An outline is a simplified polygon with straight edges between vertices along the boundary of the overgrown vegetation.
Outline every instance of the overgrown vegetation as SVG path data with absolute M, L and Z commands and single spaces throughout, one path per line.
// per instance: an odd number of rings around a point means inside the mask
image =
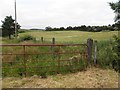
M 98 65 L 102 66 L 100 67 L 108 68 L 112 68 L 116 70 L 117 71 L 119 71 L 120 69 L 119 65 L 120 67 L 120 59 L 119 55 L 120 57 L 119 49 L 120 45 L 119 47 L 120 43 L 120 38 L 116 36 L 112 37 L 115 39 L 113 40 L 106 41 L 100 42 L 98 44 L 98 55 L 97 53 L 98 61 L 97 59 L 98 63 L 97 61 Z
M 29 35 L 23 35 L 25 36 L 21 36 L 19 39 L 20 42 L 31 40 L 35 40 L 35 38 L 33 36 Z
M 7 67 L 3 69 L 3 76 L 23 76 L 25 75 L 25 71 L 29 76 L 35 75 L 39 75 L 42 76 L 51 75 L 59 73 L 63 73 L 63 74 L 71 72 L 75 72 L 79 70 L 85 70 L 87 66 L 87 62 L 85 58 L 85 55 L 84 57 L 78 53 L 68 54 L 58 54 L 59 48 L 58 46 L 53 47 L 49 46 L 45 47 L 46 46 L 42 46 L 30 47 L 31 46 L 24 48 L 26 49 L 25 53 L 26 53 L 25 57 L 24 57 L 23 48 L 24 47 L 19 47 L 15 46 L 17 47 L 3 47 L 3 53 L 19 54 L 23 54 L 23 55 L 7 55 L 3 56 L 3 67 Z M 63 53 L 68 53 L 77 51 L 81 51 L 81 52 L 83 55 L 86 49 L 84 47 L 80 46 L 76 47 L 77 46 L 62 46 L 64 47 L 60 47 L 60 52 Z M 52 54 L 38 54 L 42 52 L 45 53 L 51 52 L 50 53 Z M 35 53 L 37 54 L 35 55 L 31 55 Z
M 8 47 L 4 48 L 3 46 L 3 53 L 8 53 L 23 54 L 23 55 L 5 55 L 3 58 L 3 66 L 9 68 L 4 68 L 3 71 L 3 76 L 24 76 L 25 74 L 26 71 L 28 73 L 26 74 L 30 76 L 35 75 L 39 75 L 43 76 L 57 74 L 58 72 L 63 73 L 75 72 L 79 70 L 85 70 L 88 65 L 88 61 L 85 60 L 87 59 L 81 58 L 80 54 L 61 54 L 59 57 L 58 51 L 58 47 L 57 46 L 52 49 L 52 47 L 50 46 L 46 47 L 42 46 L 39 47 L 35 46 L 37 47 L 26 47 L 26 51 L 25 53 L 29 55 L 25 55 L 25 59 L 26 61 L 25 63 L 24 58 L 23 48 L 21 47 Z M 112 39 L 104 41 L 98 41 L 98 48 L 97 59 L 97 63 L 100 67 L 107 68 L 114 68 L 117 72 L 119 69 L 119 62 L 118 57 L 119 59 L 119 54 L 117 50 L 120 50 L 116 48 L 120 47 L 119 46 L 119 41 L 118 37 L 114 36 L 114 39 Z M 14 41 L 14 43 L 21 43 L 23 44 L 27 42 L 27 44 L 30 44 L 28 40 L 30 40 L 30 42 L 35 44 L 36 42 L 38 44 L 42 43 L 39 39 L 37 42 L 33 36 L 24 34 L 25 35 L 20 36 L 19 39 L 15 39 L 7 41 L 5 42 L 10 43 Z M 86 49 L 83 47 L 76 47 L 70 46 L 72 47 L 60 47 L 60 52 L 64 53 L 67 52 L 81 51 L 82 54 Z M 60 68 L 55 66 L 58 66 L 58 62 L 59 58 L 60 60 L 69 60 L 67 61 L 61 61 L 59 65 L 63 65 Z M 54 54 L 42 54 L 38 55 L 37 53 L 40 53 L 41 52 L 46 52 L 44 53 L 53 52 Z M 43 44 L 50 44 L 51 42 L 44 41 Z M 64 44 L 69 44 L 70 42 L 64 42 Z M 37 55 L 31 55 L 32 53 L 36 53 L 36 54 Z M 4 61 L 6 61 L 6 59 L 8 63 L 5 64 Z M 12 67 L 19 67 L 14 69 Z M 71 44 L 75 43 L 73 42 L 71 42 Z M 27 68 L 25 70 L 25 67 L 29 67 Z M 58 43 L 57 41 L 56 45 Z M 61 43 L 60 41 L 59 43 Z M 49 61 L 51 62 L 48 62 Z M 43 68 L 44 67 L 46 68 Z

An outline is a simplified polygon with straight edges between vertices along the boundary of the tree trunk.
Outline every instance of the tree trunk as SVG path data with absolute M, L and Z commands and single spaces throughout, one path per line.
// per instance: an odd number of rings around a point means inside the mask
M 11 35 L 9 33 L 9 39 L 11 39 Z

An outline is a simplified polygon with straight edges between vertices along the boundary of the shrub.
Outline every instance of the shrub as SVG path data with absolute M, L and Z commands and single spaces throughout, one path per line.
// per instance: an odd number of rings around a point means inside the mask
M 21 30 L 17 32 L 21 33 L 25 33 L 27 31 Z
M 120 67 L 120 56 L 119 58 L 120 54 L 120 50 L 119 52 L 120 48 L 119 50 L 120 46 L 120 38 L 116 36 L 113 37 L 114 40 L 110 41 L 103 41 L 98 43 L 98 55 L 97 53 L 98 60 L 97 60 L 99 65 L 102 67 L 107 68 L 105 67 L 116 69 L 114 70 L 119 71 L 120 69 L 119 65 Z
M 113 36 L 114 40 L 113 50 L 114 56 L 114 61 L 112 63 L 114 69 L 120 72 L 120 37 L 115 35 Z
M 21 37 L 20 36 L 19 41 L 26 41 L 30 40 L 34 40 L 36 39 L 32 36 L 30 35 L 26 35 Z

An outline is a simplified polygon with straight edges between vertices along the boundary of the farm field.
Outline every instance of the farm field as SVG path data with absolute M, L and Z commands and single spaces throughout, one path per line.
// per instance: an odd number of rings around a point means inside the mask
M 25 33 L 19 33 L 19 37 L 18 39 L 14 39 L 8 40 L 8 38 L 3 38 L 3 39 L 0 43 L 8 43 L 6 44 L 13 43 L 24 44 L 28 44 L 32 43 L 33 44 L 37 43 L 41 43 L 41 37 L 44 37 L 45 44 L 49 43 L 49 42 L 51 43 L 53 37 L 56 38 L 56 44 L 63 43 L 61 44 L 70 43 L 74 43 L 72 44 L 79 43 L 86 43 L 88 38 L 91 38 L 98 41 L 99 42 L 98 45 L 99 50 L 98 51 L 99 54 L 97 55 L 100 67 L 102 66 L 105 69 L 93 67 L 89 68 L 89 66 L 86 71 L 82 70 L 75 73 L 60 74 L 52 75 L 48 75 L 47 78 L 43 79 L 40 78 L 40 75 L 34 74 L 33 76 L 29 76 L 25 78 L 23 76 L 22 79 L 19 77 L 7 77 L 3 78 L 3 88 L 9 88 L 15 87 L 20 88 L 18 87 L 27 88 L 25 87 L 32 88 L 117 88 L 118 86 L 118 72 L 115 71 L 109 67 L 109 63 L 111 63 L 113 59 L 111 48 L 112 46 L 111 42 L 113 38 L 113 36 L 118 34 L 118 31 L 114 31 L 108 32 L 109 31 L 103 32 L 91 32 L 73 31 L 25 31 Z M 24 35 L 30 35 L 36 38 L 36 40 L 25 41 L 21 41 L 19 42 L 16 40 L 19 40 L 22 36 L 26 36 Z M 37 48 L 33 48 L 28 51 L 31 52 L 38 51 L 38 50 Z M 43 56 L 45 60 L 50 59 L 47 54 L 46 58 L 42 55 Z M 28 61 L 35 58 L 32 56 L 29 58 L 28 56 Z M 10 59 L 11 59 L 10 57 L 13 59 L 16 59 L 12 56 L 6 57 Z M 44 52 L 47 52 L 47 49 L 42 48 Z M 71 57 L 67 55 L 66 55 L 65 58 L 67 59 Z M 14 51 L 15 49 L 9 48 L 8 48 L 9 50 Z M 36 56 L 38 60 L 43 58 Z M 18 60 L 21 60 L 21 58 L 17 57 Z M 16 51 L 16 53 L 19 48 L 17 49 L 16 47 Z M 70 50 L 73 49 L 71 46 Z M 70 56 L 73 57 L 76 55 L 72 55 L 74 56 Z M 8 74 L 5 75 L 9 75 L 9 72 Z M 8 50 L 6 49 L 5 49 L 6 51 Z M 41 51 L 41 49 L 39 50 L 40 51 Z M 64 48 L 63 50 L 65 50 Z M 31 63 L 30 65 L 32 65 Z
M 56 38 L 56 42 L 74 42 L 74 43 L 78 42 L 82 43 L 87 42 L 85 41 L 89 38 L 93 38 L 92 39 L 100 41 L 104 41 L 112 39 L 113 34 L 114 35 L 117 35 L 118 33 L 118 31 L 114 31 L 108 32 L 109 31 L 103 32 L 90 32 L 76 31 L 27 31 L 29 32 L 21 33 L 20 36 L 26 35 L 30 35 L 37 38 L 37 39 L 41 39 L 39 38 L 44 37 L 44 40 L 47 41 L 51 41 L 51 40 L 53 37 Z

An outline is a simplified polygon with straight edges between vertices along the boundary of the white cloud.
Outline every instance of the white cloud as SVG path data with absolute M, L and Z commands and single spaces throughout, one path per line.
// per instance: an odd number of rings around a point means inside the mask
M 107 2 L 112 2 L 113 0 L 15 0 L 17 1 L 17 12 L 18 22 L 21 24 L 22 28 L 30 28 L 35 27 L 40 28 L 44 28 L 47 26 L 57 27 L 64 26 L 70 26 L 68 25 L 76 26 L 85 24 L 86 25 L 105 25 L 114 23 L 113 17 L 114 19 L 114 14 Z M 14 18 L 14 0 L 0 0 L 0 20 L 2 20 L 8 15 L 12 15 Z M 118 0 L 114 0 L 115 1 L 117 1 Z M 0 23 L 1 25 L 1 21 Z

